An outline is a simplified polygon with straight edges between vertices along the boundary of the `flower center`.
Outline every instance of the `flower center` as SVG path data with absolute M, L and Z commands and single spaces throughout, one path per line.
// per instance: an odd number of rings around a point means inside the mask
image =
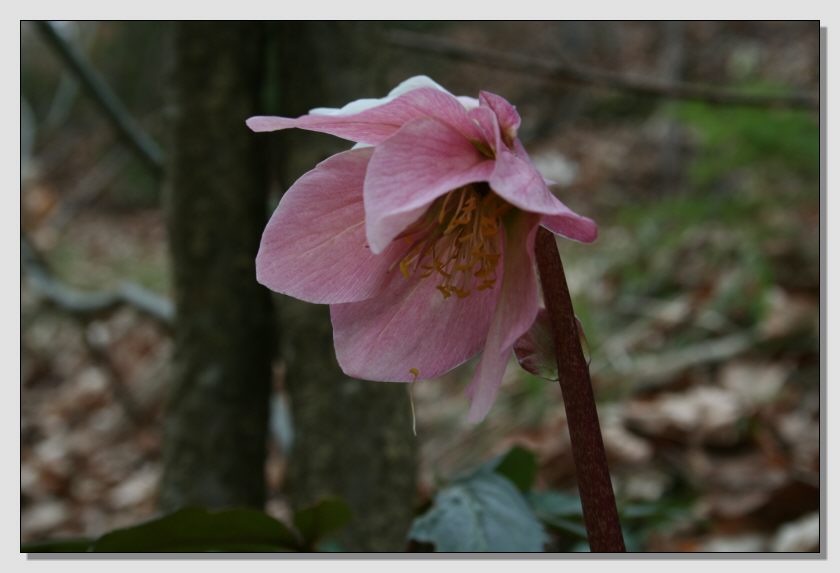
M 475 290 L 480 291 L 493 288 L 497 279 L 496 271 L 501 257 L 500 217 L 512 207 L 494 194 L 486 184 L 475 184 L 459 188 L 436 200 L 424 215 L 401 235 L 409 245 L 405 255 L 399 262 L 399 269 L 406 279 L 416 274 L 420 280 L 435 275 L 440 282 L 436 287 L 445 299 L 453 295 L 464 299 Z

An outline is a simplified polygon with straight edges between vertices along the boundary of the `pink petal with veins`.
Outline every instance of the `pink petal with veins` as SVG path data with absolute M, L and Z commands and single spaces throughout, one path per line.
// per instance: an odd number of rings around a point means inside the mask
M 413 370 L 417 370 L 419 380 L 438 377 L 466 361 L 480 351 L 484 343 L 500 290 L 499 285 L 483 291 L 475 291 L 465 298 L 452 297 L 444 298 L 436 287 L 439 283 L 436 276 L 406 279 L 397 270 L 380 295 L 365 301 L 331 306 L 336 354 L 340 366 L 345 373 L 356 378 L 383 381 L 410 382 L 415 378 Z
M 377 257 L 366 245 L 362 191 L 365 172 L 373 149 L 361 149 L 333 155 L 300 178 L 285 194 L 264 231 L 256 261 L 258 281 L 271 289 L 309 302 L 334 303 L 363 300 L 375 295 L 381 289 L 390 266 L 401 253 L 398 244 Z
M 518 338 L 530 328 L 537 316 L 539 301 L 534 263 L 534 241 L 539 219 L 532 214 L 521 214 L 506 230 L 504 263 L 501 290 L 488 333 L 484 349 L 471 383 L 466 392 L 471 401 L 469 420 L 475 424 L 485 418 L 495 400 L 514 345 Z
M 479 98 L 480 104 L 490 108 L 495 114 L 498 119 L 499 125 L 507 140 L 511 142 L 515 139 L 518 130 L 521 124 L 521 119 L 515 107 L 502 97 L 487 91 L 481 91 Z
M 461 133 L 442 121 L 425 117 L 408 123 L 389 139 L 376 147 L 365 178 L 364 198 L 368 241 L 373 253 L 382 252 L 388 244 L 420 216 L 435 199 L 465 184 L 487 180 L 493 169 L 493 161 L 484 156 Z
M 351 141 L 374 145 L 378 144 L 386 140 L 408 122 L 421 118 L 435 118 L 447 124 L 468 139 L 479 139 L 481 135 L 477 127 L 468 117 L 467 110 L 458 98 L 447 92 L 430 87 L 412 90 L 384 104 L 362 110 L 357 113 L 312 113 L 296 118 L 261 116 L 251 117 L 245 122 L 253 131 L 263 132 L 297 128 L 331 134 Z

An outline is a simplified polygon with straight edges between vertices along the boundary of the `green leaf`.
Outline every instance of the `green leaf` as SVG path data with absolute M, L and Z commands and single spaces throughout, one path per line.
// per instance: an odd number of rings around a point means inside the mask
M 564 533 L 577 540 L 571 551 L 589 551 L 587 540 L 587 533 L 583 520 L 582 505 L 578 495 L 559 491 L 531 492 L 527 497 L 537 517 L 552 529 Z M 619 516 L 626 548 L 631 552 L 641 551 L 644 546 L 644 538 L 649 528 L 667 520 L 673 513 L 668 503 L 658 502 L 638 503 L 619 507 Z
M 586 540 L 587 536 L 586 528 L 583 524 L 582 506 L 579 496 L 555 491 L 546 491 L 544 492 L 531 492 L 528 496 L 528 500 L 538 519 L 551 527 L 577 538 Z
M 134 526 L 114 531 L 104 535 L 95 542 L 91 550 L 95 552 L 205 552 L 218 551 L 241 552 L 268 552 L 297 550 L 300 544 L 291 530 L 282 523 L 259 511 L 250 509 L 231 509 L 212 511 L 201 508 L 184 508 L 168 515 Z
M 631 529 L 622 526 L 622 536 L 624 540 L 626 553 L 636 553 L 644 551 L 644 546 L 638 533 Z M 571 549 L 572 552 L 591 552 L 591 549 L 587 540 L 584 537 L 584 540 L 577 542 Z
M 525 499 L 509 480 L 497 474 L 484 471 L 456 481 L 438 493 L 430 510 L 416 519 L 409 534 L 410 538 L 420 542 L 433 543 L 437 552 L 542 552 L 548 537 L 543 527 L 533 514 Z
M 93 542 L 93 539 L 79 538 L 74 538 L 70 539 L 65 539 L 49 540 L 27 543 L 21 545 L 20 550 L 23 553 L 58 553 L 87 552 Z
M 343 527 L 350 521 L 351 511 L 349 507 L 343 500 L 336 498 L 326 498 L 310 506 L 297 511 L 294 515 L 294 524 L 307 546 L 313 546 L 317 541 Z
M 582 508 L 581 501 L 578 495 L 557 491 L 542 491 L 529 494 L 528 499 L 538 515 L 555 516 L 582 519 Z
M 494 471 L 510 480 L 521 492 L 525 492 L 531 489 L 534 484 L 538 470 L 536 457 L 534 453 L 520 446 L 515 446 L 501 458 L 495 462 Z
M 541 520 L 552 529 L 562 532 L 573 538 L 585 540 L 588 539 L 588 534 L 585 525 L 582 523 L 572 519 L 567 519 L 560 517 L 552 517 Z

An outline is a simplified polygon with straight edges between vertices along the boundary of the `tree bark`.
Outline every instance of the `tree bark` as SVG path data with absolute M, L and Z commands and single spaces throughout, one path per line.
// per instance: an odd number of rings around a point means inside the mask
M 273 346 L 271 301 L 268 292 L 256 282 L 254 261 L 266 217 L 267 183 L 261 148 L 243 121 L 258 112 L 264 47 L 263 24 L 249 23 L 178 22 L 175 27 L 172 135 L 166 203 L 176 308 L 174 370 L 165 423 L 164 466 L 160 505 L 167 510 L 190 504 L 212 507 L 243 505 L 261 507 L 265 500 L 264 466 L 266 450 Z
M 290 396 L 295 436 L 289 462 L 287 490 L 295 506 L 302 506 L 328 495 L 336 495 L 348 502 L 352 511 L 352 520 L 339 539 L 343 549 L 354 551 L 403 551 L 407 542 L 407 534 L 413 517 L 416 492 L 416 439 L 413 435 L 409 400 L 405 384 L 353 380 L 342 374 L 334 356 L 328 307 L 289 299 L 282 302 L 281 313 L 284 332 L 283 355 L 285 360 L 287 388 Z
M 286 488 L 294 505 L 304 505 L 326 495 L 339 495 L 350 504 L 354 518 L 339 540 L 345 550 L 357 551 L 400 551 L 405 548 L 416 496 L 416 439 L 412 434 L 410 404 L 405 385 L 348 379 L 339 368 L 335 358 L 328 307 L 299 302 L 288 297 L 277 297 L 283 332 L 282 356 L 286 366 L 285 382 L 291 403 L 295 441 L 290 456 Z M 278 30 L 277 113 L 294 116 L 318 106 L 340 106 L 355 98 L 385 95 L 388 89 L 382 82 L 384 68 L 379 53 L 381 46 L 377 40 L 381 25 L 368 23 L 298 22 L 282 24 Z M 319 135 L 294 132 L 280 136 L 280 178 L 287 185 L 328 155 L 349 147 L 347 142 Z

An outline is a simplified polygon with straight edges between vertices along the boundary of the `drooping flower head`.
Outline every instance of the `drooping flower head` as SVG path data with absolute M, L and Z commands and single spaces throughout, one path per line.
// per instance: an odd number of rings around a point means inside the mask
M 356 100 L 340 109 L 318 108 L 299 118 L 255 116 L 246 122 L 256 132 L 296 128 L 327 133 L 358 143 L 352 149 L 332 156 L 301 177 L 285 194 L 265 229 L 257 258 L 257 279 L 272 290 L 314 303 L 330 304 L 337 359 L 344 373 L 369 380 L 407 382 L 438 377 L 481 352 L 481 357 L 466 395 L 471 399 L 470 420 L 483 420 L 494 401 L 515 342 L 533 325 L 540 307 L 534 260 L 534 236 L 539 225 L 575 241 L 590 242 L 597 237 L 596 223 L 571 211 L 551 193 L 517 137 L 520 118 L 515 108 L 502 97 L 482 91 L 478 99 L 455 96 L 424 75 L 405 80 L 385 98 Z

